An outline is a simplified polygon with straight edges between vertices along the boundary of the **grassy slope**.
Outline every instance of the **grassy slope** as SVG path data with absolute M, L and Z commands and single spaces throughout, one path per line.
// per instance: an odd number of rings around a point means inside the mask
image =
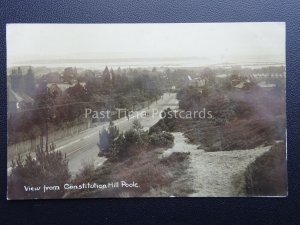
M 246 191 L 248 195 L 261 196 L 261 195 L 272 196 L 283 196 L 287 195 L 287 171 L 286 158 L 285 143 L 284 142 L 275 145 L 267 152 L 260 157 L 256 159 L 253 163 L 248 166 L 245 173 L 246 187 Z
M 140 186 L 137 188 L 117 188 L 102 190 L 96 190 L 74 191 L 71 192 L 65 197 L 70 198 L 74 197 L 78 198 L 121 197 L 139 197 L 146 196 L 155 198 L 162 188 L 169 185 L 183 174 L 188 165 L 188 154 L 182 153 L 173 153 L 170 157 L 159 159 L 164 149 L 159 148 L 149 151 L 143 151 L 124 160 L 117 162 L 107 162 L 100 168 L 96 170 L 91 169 L 78 176 L 75 183 L 79 184 L 83 182 L 88 183 L 86 182 L 104 184 L 110 182 L 116 182 L 120 181 L 135 182 Z M 169 196 L 169 193 L 160 193 L 160 195 Z

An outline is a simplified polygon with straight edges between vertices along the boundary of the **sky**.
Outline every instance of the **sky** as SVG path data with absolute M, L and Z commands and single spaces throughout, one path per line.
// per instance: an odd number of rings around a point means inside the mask
M 201 58 L 208 58 L 213 62 L 221 59 L 225 62 L 240 58 L 252 58 L 277 59 L 282 62 L 285 62 L 285 23 L 267 23 L 198 23 L 176 24 L 8 24 L 6 32 L 7 36 L 7 48 L 8 66 L 24 62 L 44 61 L 74 59 L 83 60 L 96 59 L 137 58 L 188 58 L 192 57 Z

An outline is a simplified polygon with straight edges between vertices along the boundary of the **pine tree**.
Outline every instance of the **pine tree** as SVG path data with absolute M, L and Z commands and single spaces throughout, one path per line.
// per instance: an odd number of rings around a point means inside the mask
M 134 119 L 132 126 L 133 129 L 137 131 L 139 131 L 143 129 L 143 127 L 138 119 Z
M 99 131 L 99 140 L 98 145 L 97 143 L 100 153 L 98 154 L 102 154 L 107 152 L 109 148 L 109 136 L 108 132 L 104 127 L 100 133 Z
M 113 69 L 111 68 L 110 72 L 112 85 L 114 88 L 116 85 L 116 76 Z
M 119 130 L 117 126 L 116 127 L 112 121 L 110 121 L 110 124 L 108 129 L 110 141 L 110 145 L 115 139 L 117 139 L 119 135 Z
M 109 70 L 107 66 L 106 66 L 104 71 L 103 72 L 103 88 L 102 88 L 106 94 L 109 94 L 111 92 L 112 88 L 112 84 L 111 75 Z
M 106 66 L 103 72 L 104 83 L 110 83 L 111 79 L 109 70 L 107 66 Z
M 110 148 L 114 142 L 114 141 L 118 139 L 119 135 L 119 129 L 114 125 L 112 121 L 111 121 L 109 126 L 108 129 L 103 128 L 101 132 L 99 134 L 99 141 L 98 146 L 100 151 L 100 155 L 104 153 L 104 154 L 109 152 Z
M 11 173 L 8 177 L 8 197 L 11 199 L 42 198 L 55 198 L 62 197 L 64 193 L 63 186 L 71 177 L 68 167 L 68 163 L 65 157 L 63 157 L 62 153 L 58 151 L 44 151 L 39 145 L 35 150 L 35 159 L 29 153 L 26 157 L 24 161 L 20 156 L 13 161 L 12 162 L 12 169 Z M 42 187 L 43 185 L 50 186 L 60 186 L 60 191 L 53 191 L 45 192 L 41 191 L 31 192 L 27 192 L 24 190 L 24 186 L 30 186 L 35 187 L 40 186 Z
M 24 87 L 25 85 L 24 89 L 25 93 L 32 97 L 34 96 L 35 90 L 35 85 L 34 74 L 32 68 L 30 67 L 27 72 L 27 73 L 24 77 Z

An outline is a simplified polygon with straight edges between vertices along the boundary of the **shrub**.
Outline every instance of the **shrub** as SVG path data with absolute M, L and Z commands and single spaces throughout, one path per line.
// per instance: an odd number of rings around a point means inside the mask
M 198 136 L 193 135 L 192 137 L 196 138 L 202 145 L 206 151 L 227 151 L 234 150 L 251 149 L 256 147 L 260 145 L 269 145 L 273 143 L 275 130 L 273 125 L 269 122 L 261 120 L 255 119 L 250 119 L 246 120 L 237 120 L 222 126 L 212 126 L 204 127 L 199 131 Z M 194 133 L 196 131 L 191 131 Z
M 143 140 L 141 133 L 136 130 L 132 129 L 131 129 L 122 134 L 121 134 L 117 140 L 113 143 L 110 149 L 110 154 L 108 155 L 110 159 L 114 160 L 127 158 L 128 157 L 133 154 L 140 151 L 145 147 L 147 143 Z
M 170 156 L 162 159 L 161 161 L 163 164 L 168 166 L 173 165 L 179 163 L 181 163 L 188 159 L 189 159 L 190 152 L 173 152 Z
M 151 127 L 150 126 L 149 133 L 149 134 L 156 133 L 163 131 L 169 131 L 169 129 L 166 125 L 163 119 L 160 119 L 158 122 Z
M 95 173 L 95 166 L 91 163 L 85 163 L 81 169 L 80 169 L 78 174 L 77 172 L 75 179 L 73 180 L 77 181 L 81 181 L 84 180 L 85 182 L 91 178 Z
M 246 189 L 246 194 L 256 196 L 260 195 L 269 196 L 283 196 L 287 194 L 287 173 L 286 156 L 286 152 L 285 143 L 274 144 L 270 150 L 258 158 L 251 164 L 247 168 L 245 173 Z
M 143 131 L 140 123 L 137 119 L 133 123 L 133 127 L 123 133 L 119 133 L 117 129 L 113 124 L 108 130 L 103 130 L 100 134 L 100 142 L 98 145 L 100 150 L 99 156 L 105 156 L 112 161 L 121 160 L 135 154 L 139 154 L 142 150 L 147 150 L 151 147 L 172 147 L 174 140 L 174 136 L 170 133 L 159 131 L 151 133 L 147 131 Z M 102 139 L 105 143 L 101 143 Z M 104 151 L 100 147 L 103 146 Z M 110 132 L 114 133 L 112 136 Z M 116 133 L 118 135 L 116 138 Z
M 176 119 L 173 111 L 169 108 L 168 108 L 162 112 L 162 119 L 161 119 L 149 129 L 149 133 L 151 134 L 153 133 L 157 133 L 162 131 L 166 131 L 171 132 L 175 130 L 176 126 Z
M 138 131 L 143 129 L 143 127 L 138 119 L 134 119 L 132 126 L 133 129 Z
M 26 159 L 24 160 L 19 156 L 16 160 L 12 162 L 12 169 L 11 173 L 8 177 L 8 198 L 15 199 L 40 198 L 56 198 L 61 197 L 64 193 L 62 188 L 63 184 L 67 182 L 71 177 L 69 172 L 67 160 L 63 157 L 61 152 L 55 151 L 47 152 L 41 149 L 37 148 L 35 151 L 36 155 L 36 159 L 32 158 L 30 154 L 26 156 Z M 60 191 L 53 191 L 43 192 L 42 190 L 33 192 L 29 191 L 25 192 L 24 186 L 29 186 L 34 187 L 43 186 L 45 185 L 54 186 L 60 186 Z
M 158 132 L 160 133 L 155 133 L 151 134 L 150 139 L 150 144 L 155 145 L 153 146 L 166 147 L 172 147 L 174 142 L 174 136 L 171 134 L 167 132 Z

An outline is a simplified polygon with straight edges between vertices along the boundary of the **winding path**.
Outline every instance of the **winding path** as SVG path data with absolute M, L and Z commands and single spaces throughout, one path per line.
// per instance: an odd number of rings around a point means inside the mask
M 195 191 L 188 196 L 193 197 L 223 197 L 244 196 L 244 178 L 243 173 L 248 165 L 265 152 L 269 150 L 271 146 L 263 147 L 258 147 L 253 149 L 245 150 L 222 151 L 214 152 L 206 152 L 201 149 L 197 149 L 197 146 L 192 144 L 186 143 L 186 139 L 182 133 L 177 132 L 172 134 L 175 136 L 175 142 L 173 147 L 164 152 L 163 156 L 167 156 L 173 152 L 190 152 L 190 164 L 185 174 L 180 179 L 186 182 L 183 184 L 188 186 Z

